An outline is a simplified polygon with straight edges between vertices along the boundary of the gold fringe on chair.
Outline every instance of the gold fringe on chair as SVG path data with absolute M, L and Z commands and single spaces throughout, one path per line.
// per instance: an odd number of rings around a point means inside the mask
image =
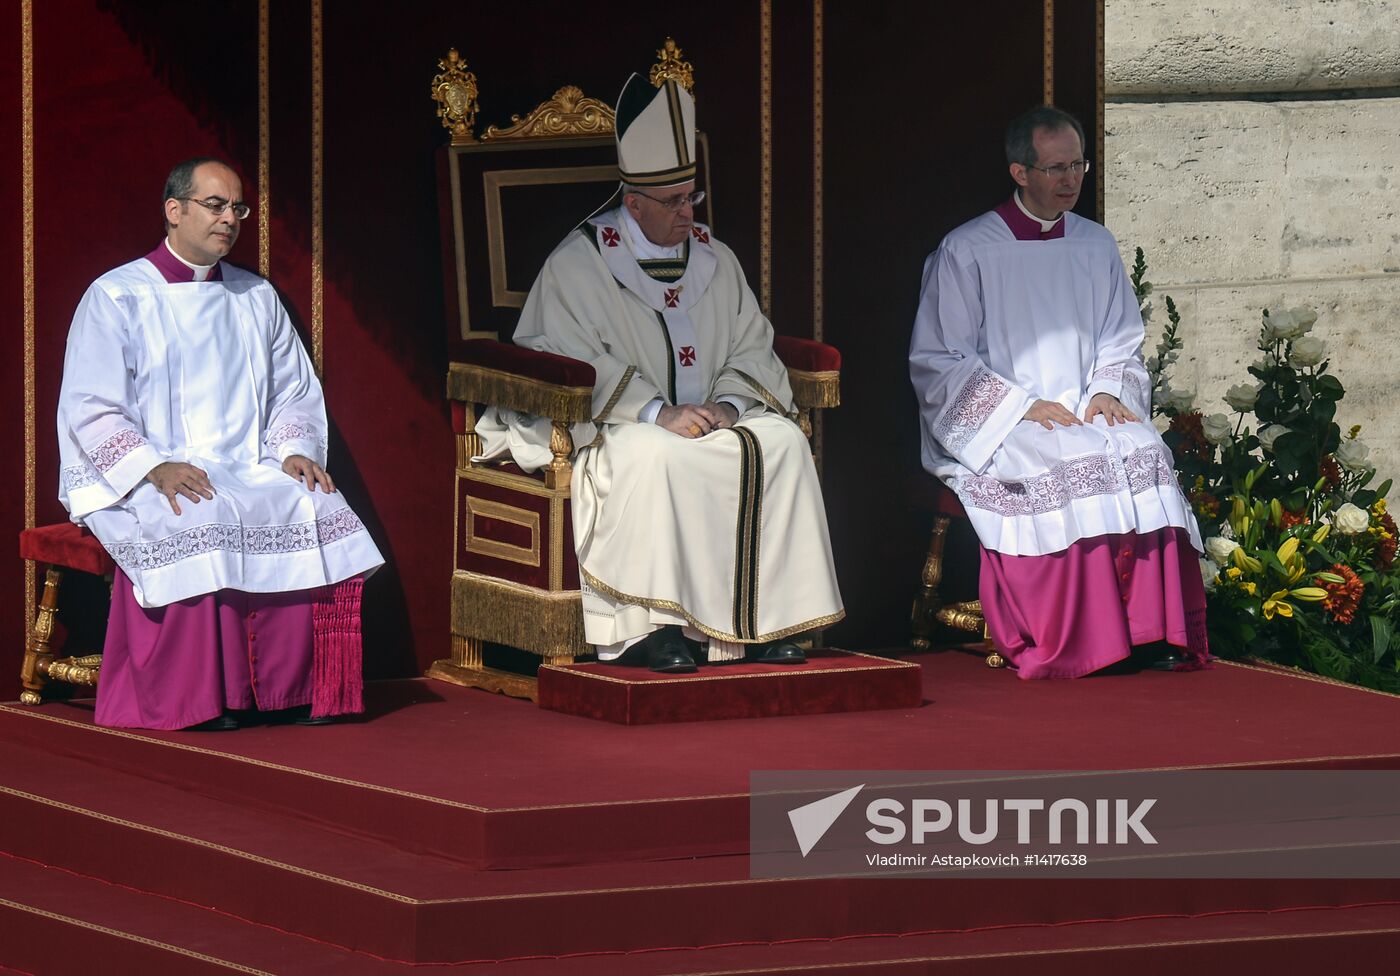
M 581 655 L 589 651 L 584 636 L 581 596 L 578 590 L 553 592 L 460 570 L 454 573 L 452 584 L 451 625 L 453 632 L 516 648 L 545 657 L 561 654 Z
M 817 408 L 832 408 L 840 405 L 840 371 L 808 371 L 789 368 L 788 375 L 795 403 L 800 408 L 808 409 Z
M 486 403 L 567 423 L 584 422 L 591 420 L 593 387 L 567 386 L 519 376 L 497 369 L 461 363 L 451 363 L 447 381 L 447 398 L 472 403 Z

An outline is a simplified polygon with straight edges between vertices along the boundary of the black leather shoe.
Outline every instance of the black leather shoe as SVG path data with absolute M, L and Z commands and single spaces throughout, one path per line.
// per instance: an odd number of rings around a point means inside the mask
M 764 648 L 755 659 L 759 663 L 787 665 L 806 663 L 806 655 L 799 646 L 790 641 L 780 640 L 771 643 Z
M 1169 672 L 1176 671 L 1185 663 L 1185 659 L 1179 654 L 1174 652 L 1168 652 L 1156 658 L 1146 665 L 1147 669 Z
M 692 673 L 697 670 L 697 666 L 684 640 L 677 636 L 669 636 L 655 642 L 649 650 L 647 665 L 652 672 L 671 674 Z
M 184 731 L 209 732 L 220 732 L 237 730 L 239 726 L 237 719 L 229 713 L 224 713 L 214 718 L 188 727 Z
M 286 713 L 291 716 L 294 724 L 302 726 L 322 726 L 332 724 L 336 721 L 337 716 L 312 716 L 310 705 L 290 708 Z

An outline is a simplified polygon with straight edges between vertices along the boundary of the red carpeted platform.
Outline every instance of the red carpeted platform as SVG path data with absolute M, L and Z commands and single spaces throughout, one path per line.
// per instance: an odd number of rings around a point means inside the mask
M 419 680 L 372 684 L 365 719 L 323 728 L 257 727 L 222 736 L 95 729 L 89 705 L 0 706 L 0 927 L 0 964 L 31 972 L 100 971 L 165 972 L 396 972 L 422 965 L 507 973 L 805 972 L 825 963 L 863 972 L 1079 972 L 1103 959 L 1147 973 L 1164 960 L 1209 972 L 1238 971 L 1241 959 L 1376 958 L 1400 946 L 1400 881 L 1077 881 L 1073 879 L 748 879 L 746 782 L 750 769 L 1048 769 L 1256 766 L 1398 767 L 1400 762 L 1400 699 L 1263 669 L 1226 665 L 1193 674 L 1140 673 L 1067 682 L 1021 682 L 964 654 L 923 656 L 922 705 L 895 710 L 629 727 L 544 711 L 529 703 Z
M 538 706 L 572 715 L 631 725 L 808 715 L 918 707 L 922 699 L 922 670 L 918 664 L 833 649 L 809 651 L 807 663 L 797 666 L 745 663 L 704 667 L 689 675 L 658 675 L 642 668 L 596 662 L 559 666 L 544 665 L 539 669 Z

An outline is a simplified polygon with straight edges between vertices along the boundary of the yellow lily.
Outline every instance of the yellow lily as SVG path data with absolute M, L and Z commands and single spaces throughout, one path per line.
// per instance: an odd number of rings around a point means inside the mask
M 1319 602 L 1327 598 L 1328 594 L 1325 589 L 1318 587 L 1300 587 L 1292 589 L 1289 593 L 1294 598 L 1308 602 Z
M 1262 608 L 1263 614 L 1266 620 L 1272 620 L 1276 614 L 1286 617 L 1293 617 L 1294 607 L 1283 599 L 1289 595 L 1288 590 L 1281 590 L 1276 592 L 1264 601 Z
M 1312 537 L 1312 541 L 1319 544 L 1325 540 L 1330 533 L 1331 527 L 1330 523 L 1323 523 Z
M 1243 548 L 1237 548 L 1231 554 L 1231 561 L 1242 570 L 1251 574 L 1257 574 L 1263 571 L 1263 564 L 1256 558 L 1248 555 Z

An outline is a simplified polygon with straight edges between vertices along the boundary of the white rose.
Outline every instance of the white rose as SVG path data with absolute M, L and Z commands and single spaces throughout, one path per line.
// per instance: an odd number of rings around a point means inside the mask
M 1367 460 L 1369 452 L 1369 447 L 1359 440 L 1342 440 L 1333 454 L 1340 465 L 1353 472 L 1363 472 L 1368 470 L 1372 467 Z
M 1243 413 L 1252 409 L 1257 399 L 1261 386 L 1257 385 L 1237 384 L 1229 388 L 1223 398 L 1225 402 L 1237 411 Z
M 1346 535 L 1356 535 L 1367 530 L 1369 523 L 1369 515 L 1365 510 L 1349 502 L 1339 507 L 1333 515 L 1332 522 L 1335 529 L 1339 532 Z
M 1260 430 L 1256 435 L 1260 443 L 1264 450 L 1272 451 L 1274 442 L 1282 435 L 1288 432 L 1288 428 L 1280 425 L 1269 425 Z
M 1233 433 L 1233 423 L 1227 415 L 1217 413 L 1202 418 L 1202 433 L 1209 444 L 1220 445 L 1230 439 Z
M 1271 339 L 1291 339 L 1302 335 L 1304 331 L 1297 319 L 1291 312 L 1284 310 L 1271 310 L 1265 320 L 1263 328 L 1266 336 Z
M 1322 339 L 1314 337 L 1302 337 L 1293 341 L 1289 355 L 1289 360 L 1294 366 L 1307 367 L 1314 366 L 1321 362 L 1325 354 L 1325 343 Z
M 1316 321 L 1317 321 L 1318 315 L 1316 311 L 1310 308 L 1299 306 L 1288 310 L 1304 333 L 1309 332 Z
M 1216 586 L 1217 580 L 1217 570 L 1214 564 L 1208 560 L 1204 559 L 1199 559 L 1199 566 L 1204 586 L 1206 590 L 1212 590 Z
M 1205 550 L 1207 555 L 1214 564 L 1220 567 L 1225 567 L 1233 551 L 1242 547 L 1237 542 L 1218 536 L 1209 538 L 1205 542 Z
M 1187 412 L 1192 409 L 1195 397 L 1195 391 L 1189 390 L 1178 390 L 1167 384 L 1162 391 L 1162 397 L 1164 404 L 1179 412 Z

